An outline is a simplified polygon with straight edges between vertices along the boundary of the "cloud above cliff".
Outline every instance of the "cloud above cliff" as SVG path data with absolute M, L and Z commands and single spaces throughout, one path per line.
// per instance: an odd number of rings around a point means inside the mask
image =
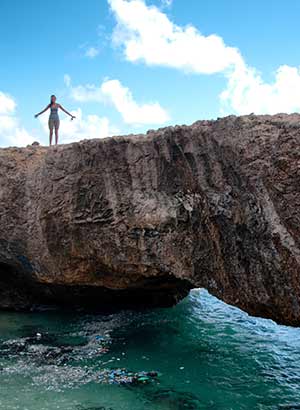
M 238 50 L 233 47 L 226 46 L 223 40 L 220 36 L 214 34 L 207 36 L 202 35 L 194 26 L 190 25 L 185 27 L 181 27 L 173 23 L 168 16 L 155 6 L 147 6 L 143 0 L 108 0 L 117 21 L 113 34 L 113 41 L 115 45 L 122 47 L 126 60 L 133 62 L 143 62 L 149 65 L 154 65 L 176 68 L 188 72 L 192 72 L 200 74 L 210 74 L 220 72 L 232 66 L 243 64 L 243 60 Z
M 0 91 L 0 115 L 9 115 L 14 113 L 16 108 L 16 104 L 13 98 L 3 92 Z
M 65 83 L 69 89 L 70 95 L 75 101 L 84 102 L 98 102 L 111 105 L 119 112 L 123 120 L 126 124 L 137 125 L 153 125 L 164 124 L 169 120 L 169 116 L 167 112 L 158 102 L 142 103 L 136 102 L 129 88 L 125 87 L 119 80 L 115 79 L 103 81 L 101 85 L 97 86 L 93 84 L 89 84 L 74 86 L 71 84 L 71 80 L 69 76 L 65 74 Z
M 172 22 L 169 17 L 158 8 L 147 4 L 144 0 L 108 0 L 116 21 L 116 25 L 113 32 L 113 44 L 122 48 L 125 59 L 133 63 L 143 63 L 149 66 L 163 66 L 194 74 L 209 75 L 221 73 L 225 76 L 227 83 L 225 90 L 220 94 L 221 110 L 222 114 L 232 113 L 243 114 L 252 112 L 259 113 L 293 112 L 300 109 L 300 67 L 293 67 L 286 65 L 279 66 L 276 71 L 272 82 L 268 83 L 264 81 L 261 75 L 257 70 L 246 63 L 240 51 L 235 47 L 226 45 L 222 37 L 215 34 L 204 36 L 193 24 L 182 27 Z
M 161 107 L 158 102 L 139 104 L 135 101 L 130 90 L 122 85 L 119 80 L 108 80 L 102 83 L 101 88 L 103 95 L 109 103 L 111 103 L 121 115 L 125 123 L 130 124 L 135 124 L 139 125 L 144 124 L 163 124 L 169 120 L 169 116 L 165 109 Z
M 226 89 L 221 93 L 220 98 L 222 106 L 222 113 L 226 114 L 233 111 L 238 114 L 248 114 L 252 112 L 258 114 L 275 114 L 280 112 L 291 113 L 300 110 L 300 67 L 292 67 L 287 65 L 283 65 L 278 68 L 274 74 L 274 81 L 271 83 L 264 82 L 260 74 L 253 68 L 245 66 L 241 70 L 237 69 L 228 75 L 228 81 Z
M 98 49 L 95 47 L 91 46 L 90 48 L 89 46 L 85 52 L 85 56 L 93 59 L 94 58 L 99 54 L 99 49 Z
M 19 146 L 23 146 L 31 143 L 35 140 L 30 134 L 21 124 L 16 111 L 17 105 L 13 97 L 4 92 L 0 91 L 0 137 L 1 145 L 5 146 L 8 145 Z

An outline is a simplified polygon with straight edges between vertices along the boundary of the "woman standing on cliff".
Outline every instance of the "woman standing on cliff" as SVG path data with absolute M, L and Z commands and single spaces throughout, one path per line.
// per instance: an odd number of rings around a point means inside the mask
M 72 121 L 76 117 L 71 114 L 63 108 L 60 104 L 56 103 L 56 97 L 55 95 L 51 95 L 50 102 L 44 110 L 34 116 L 36 118 L 50 108 L 50 114 L 48 123 L 50 132 L 49 135 L 49 143 L 50 147 L 52 145 L 53 129 L 54 127 L 55 131 L 55 145 L 59 144 L 58 143 L 58 133 L 60 122 L 58 114 L 58 109 L 60 109 L 70 116 Z

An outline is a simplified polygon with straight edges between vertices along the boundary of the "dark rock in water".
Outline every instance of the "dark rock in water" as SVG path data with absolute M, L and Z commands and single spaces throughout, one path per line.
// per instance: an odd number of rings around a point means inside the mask
M 78 410 L 112 410 L 114 409 L 110 407 L 100 406 L 85 407 L 85 406 L 80 405 L 75 408 Z
M 152 401 L 150 402 L 166 405 L 166 408 L 174 410 L 184 410 L 182 409 L 191 410 L 198 410 L 205 407 L 202 406 L 204 405 L 198 397 L 191 393 L 187 392 L 182 392 L 171 389 L 159 389 L 152 392 L 146 392 L 146 397 Z
M 124 368 L 119 369 L 103 369 L 99 374 L 99 381 L 104 384 L 130 385 L 140 385 L 147 384 L 155 380 L 159 376 L 158 372 L 154 371 L 150 371 L 132 372 Z
M 0 308 L 5 309 L 28 309 L 37 304 L 52 304 L 98 308 L 117 307 L 169 306 L 183 298 L 192 287 L 204 287 L 215 296 L 252 314 L 274 319 L 279 323 L 300 325 L 300 115 L 283 115 L 231 117 L 212 121 L 200 121 L 191 126 L 171 127 L 141 135 L 86 141 L 50 148 L 38 147 L 0 149 Z
M 0 344 L 0 358 L 8 358 L 19 357 L 20 353 L 24 357 L 30 358 L 30 361 L 40 365 L 43 364 L 52 364 L 61 365 L 66 363 L 70 360 L 73 349 L 70 347 L 65 347 L 49 346 L 46 344 L 46 340 L 42 341 L 42 339 L 39 344 L 38 339 L 28 337 L 28 338 L 19 339 L 6 341 Z M 49 342 L 52 339 L 48 339 Z

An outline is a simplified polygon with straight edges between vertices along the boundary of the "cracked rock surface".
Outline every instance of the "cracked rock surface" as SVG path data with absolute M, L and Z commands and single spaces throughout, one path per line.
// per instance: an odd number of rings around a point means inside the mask
M 252 314 L 273 319 L 279 323 L 300 325 L 300 115 L 280 115 L 272 116 L 232 116 L 214 121 L 199 121 L 190 126 L 179 126 L 150 131 L 146 134 L 91 140 L 49 148 L 36 145 L 25 148 L 0 149 L 0 308 L 5 309 L 27 309 L 40 304 L 51 304 L 105 308 L 129 306 L 168 306 L 180 300 L 194 287 L 204 287 L 215 296 Z

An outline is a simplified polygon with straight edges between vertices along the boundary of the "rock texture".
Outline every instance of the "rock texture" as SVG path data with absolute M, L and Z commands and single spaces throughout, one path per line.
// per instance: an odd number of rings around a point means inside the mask
M 273 116 L 232 116 L 214 121 L 201 121 L 189 126 L 170 127 L 140 135 L 86 141 L 49 148 L 36 146 L 0 149 L 0 308 L 27 309 L 36 304 L 49 303 L 98 307 L 141 306 L 167 306 L 179 300 L 193 287 L 204 287 L 219 298 L 252 314 L 274 319 L 283 324 L 300 325 L 300 115 L 282 115 Z

